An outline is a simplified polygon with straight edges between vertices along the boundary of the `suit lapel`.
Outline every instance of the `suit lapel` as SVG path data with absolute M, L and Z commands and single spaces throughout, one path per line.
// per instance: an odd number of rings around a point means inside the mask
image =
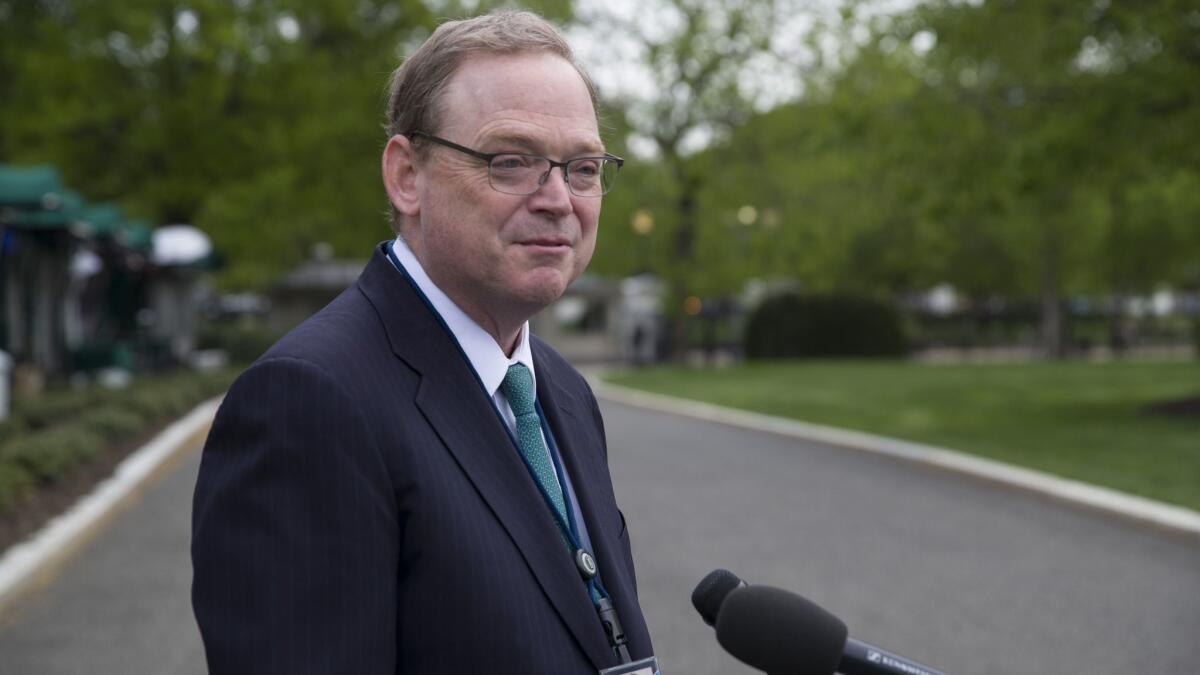
M 475 373 L 424 301 L 398 273 L 379 249 L 359 280 L 359 287 L 379 313 L 395 354 L 421 375 L 415 403 L 499 521 L 521 553 L 545 594 L 597 669 L 616 664 L 591 603 L 571 558 L 564 548 L 552 515 L 514 447 L 490 399 L 476 383 Z
M 598 514 L 617 512 L 617 507 L 609 492 L 600 488 L 608 484 L 606 460 L 604 449 L 594 435 L 580 432 L 593 426 L 590 408 L 559 385 L 547 359 L 542 357 L 535 342 L 534 354 L 537 378 L 538 396 L 572 482 L 589 534 L 605 588 L 610 594 L 631 644 L 642 632 L 633 622 L 641 622 L 641 610 L 637 603 L 633 582 L 624 563 L 624 553 L 612 524 L 600 518 Z

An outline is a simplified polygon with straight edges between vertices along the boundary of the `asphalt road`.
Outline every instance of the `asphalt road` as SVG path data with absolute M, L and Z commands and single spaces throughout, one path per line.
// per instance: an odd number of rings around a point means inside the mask
M 199 446 L 190 455 L 161 473 L 123 505 L 107 525 L 95 533 L 91 541 L 62 566 L 46 586 L 25 596 L 0 617 L 0 675 L 199 675 L 206 672 L 202 644 L 190 608 L 191 566 L 189 553 L 191 496 L 199 465 Z
M 724 675 L 755 672 L 726 656 L 689 604 L 692 587 L 711 569 L 724 566 L 749 581 L 785 588 L 805 596 L 841 617 L 856 637 L 955 675 L 1196 673 L 1200 653 L 1200 540 L 1159 532 L 1011 490 L 890 459 L 609 404 L 604 408 L 616 494 L 629 523 L 639 579 L 639 593 L 665 673 Z
M 1200 653 L 1200 540 L 1153 530 L 973 480 L 850 451 L 802 444 L 788 439 L 606 403 L 611 465 L 619 501 L 628 519 L 637 562 L 641 599 L 665 674 L 695 675 L 753 673 L 724 653 L 689 605 L 690 590 L 711 568 L 727 567 L 748 580 L 787 588 L 807 596 L 845 619 L 852 635 L 958 675 L 1053 673 L 1195 673 Z M 204 672 L 202 649 L 190 610 L 188 545 L 190 496 L 198 461 L 197 452 L 151 485 L 42 589 L 0 617 L 0 674 L 117 673 L 191 674 Z

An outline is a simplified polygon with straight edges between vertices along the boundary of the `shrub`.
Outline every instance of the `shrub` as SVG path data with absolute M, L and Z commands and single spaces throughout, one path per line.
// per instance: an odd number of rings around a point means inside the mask
M 227 390 L 232 382 L 235 375 L 236 371 L 229 369 L 210 372 L 196 373 L 196 379 L 199 384 L 202 394 L 202 398 L 209 398 L 221 394 Z
M 98 434 L 108 441 L 118 441 L 134 437 L 143 432 L 147 426 L 147 419 L 133 410 L 115 405 L 106 405 L 90 410 L 81 417 L 81 423 L 89 430 Z
M 156 424 L 186 412 L 201 401 L 225 391 L 235 374 L 231 369 L 206 373 L 180 372 L 136 379 L 130 388 L 118 391 L 50 391 L 35 399 L 21 401 L 12 418 L 0 425 L 0 514 L 5 513 L 40 485 L 53 483 L 112 444 L 129 441 L 147 432 Z
M 94 391 L 72 391 L 68 390 L 49 393 L 28 399 L 19 399 L 14 402 L 14 416 L 22 418 L 28 427 L 35 429 L 45 428 L 66 419 L 71 419 L 86 409 L 95 400 Z
M 0 446 L 8 439 L 22 434 L 26 430 L 27 424 L 23 418 L 14 414 L 3 422 L 0 422 Z
M 184 412 L 189 406 L 195 402 L 189 399 L 187 393 L 178 387 L 173 387 L 169 385 L 158 384 L 153 386 L 132 390 L 127 400 L 127 407 L 141 415 L 149 421 L 158 421 Z
M 238 324 L 214 324 L 203 327 L 199 332 L 197 339 L 198 347 L 205 349 L 219 349 L 226 352 L 231 363 L 240 364 L 249 364 L 258 358 L 282 336 L 280 332 L 262 327 L 249 326 Z
M 747 322 L 745 337 L 745 353 L 751 359 L 904 355 L 907 348 L 899 314 L 888 304 L 866 297 L 841 294 L 807 294 L 785 293 L 768 298 L 753 311 Z
M 0 465 L 13 463 L 27 472 L 41 484 L 51 483 L 79 464 L 95 456 L 106 444 L 102 436 L 79 425 L 69 425 L 49 429 L 10 441 L 0 451 Z
M 34 490 L 35 482 L 33 478 L 24 468 L 17 464 L 0 460 L 0 514 L 3 514 L 26 497 Z

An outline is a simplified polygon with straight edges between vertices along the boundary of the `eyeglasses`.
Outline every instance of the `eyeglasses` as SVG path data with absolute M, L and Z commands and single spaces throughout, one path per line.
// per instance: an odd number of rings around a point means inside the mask
M 610 191 L 624 162 L 622 158 L 606 153 L 602 156 L 572 158 L 564 162 L 555 161 L 539 155 L 516 153 L 484 153 L 420 131 L 413 131 L 404 135 L 413 138 L 419 137 L 487 162 L 491 187 L 498 192 L 515 195 L 528 195 L 537 191 L 547 180 L 551 171 L 556 167 L 562 167 L 565 182 L 572 194 L 582 197 L 599 197 Z

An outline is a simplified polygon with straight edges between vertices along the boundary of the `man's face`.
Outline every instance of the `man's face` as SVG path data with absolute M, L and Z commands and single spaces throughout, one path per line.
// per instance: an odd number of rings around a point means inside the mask
M 599 197 L 578 197 L 570 193 L 558 167 L 534 194 L 523 196 L 505 194 L 490 188 L 486 163 L 451 149 L 430 144 L 428 156 L 418 166 L 419 215 L 405 231 L 405 237 L 433 281 L 489 332 L 510 330 L 560 296 L 586 266 L 593 253 L 601 204 Z M 449 80 L 441 102 L 444 122 L 440 129 L 428 131 L 453 142 L 487 153 L 507 151 L 542 155 L 558 161 L 604 153 L 592 104 L 583 79 L 566 60 L 549 54 L 483 55 L 469 57 Z

